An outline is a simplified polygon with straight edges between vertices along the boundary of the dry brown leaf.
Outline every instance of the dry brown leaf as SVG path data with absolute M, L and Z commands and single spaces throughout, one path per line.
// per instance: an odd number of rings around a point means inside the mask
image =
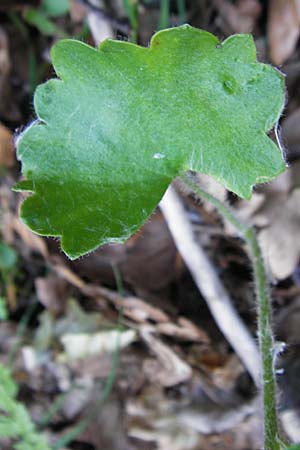
M 143 389 L 141 397 L 127 401 L 126 408 L 128 419 L 128 431 L 130 436 L 138 439 L 143 442 L 154 441 L 157 449 L 162 450 L 211 450 L 215 449 L 232 450 L 253 450 L 259 448 L 262 441 L 261 418 L 257 408 L 259 408 L 257 398 L 248 403 L 239 403 L 233 408 L 224 407 L 222 399 L 214 402 L 210 401 L 189 403 L 187 399 L 167 398 L 163 389 L 153 385 Z M 256 419 L 250 423 L 249 416 Z
M 63 265 L 59 264 L 54 264 L 53 268 L 57 274 L 58 274 L 72 285 L 78 288 L 78 289 L 83 290 L 86 286 L 85 282 L 79 277 L 71 270 L 67 267 Z
M 13 204 L 13 194 L 9 186 L 3 183 L 0 188 L 0 194 L 1 216 L 1 231 L 2 237 L 5 242 L 10 245 L 14 243 L 15 236 L 14 234 L 14 230 L 12 226 L 14 215 L 12 211 Z
M 275 180 L 264 186 L 260 193 L 255 192 L 249 201 L 239 201 L 235 211 L 239 218 L 243 222 L 255 225 L 258 229 L 258 236 L 269 272 L 276 279 L 281 280 L 286 278 L 292 274 L 296 267 L 300 256 L 300 243 L 299 239 L 300 225 L 300 204 L 299 173 L 297 165 L 293 165 L 290 169 L 286 171 Z M 226 224 L 226 232 L 230 235 L 236 236 L 236 230 L 233 226 Z
M 271 182 L 263 186 L 260 192 L 253 192 L 252 196 L 250 200 L 240 200 L 235 206 L 235 212 L 242 221 L 246 223 L 253 223 L 253 218 L 255 215 L 255 224 L 259 227 L 264 227 L 269 225 L 269 218 L 263 212 L 266 204 L 270 202 L 272 205 L 276 205 L 280 197 L 287 197 L 292 188 L 296 187 L 293 182 L 292 176 L 293 166 L 288 169 Z M 230 235 L 236 236 L 236 230 L 232 225 L 225 222 L 226 230 Z
M 233 32 L 240 33 L 247 33 L 252 31 L 257 20 L 261 13 L 262 9 L 259 0 L 239 0 L 234 4 L 227 0 L 215 0 L 215 3 L 218 9 L 218 11 L 224 23 L 226 30 L 229 34 Z
M 142 338 L 148 346 L 151 352 L 155 354 L 156 359 L 149 359 L 144 362 L 144 371 L 147 377 L 153 382 L 165 387 L 170 387 L 188 381 L 192 375 L 192 368 L 178 356 L 170 347 L 166 345 L 152 334 L 152 330 L 148 327 L 140 327 L 140 334 Z
M 281 359 L 279 364 L 282 364 L 282 361 L 291 357 L 295 351 L 299 354 L 299 350 L 297 348 L 300 341 L 300 329 L 299 325 L 300 319 L 300 297 L 296 297 L 292 302 L 288 304 L 281 310 L 279 310 L 275 318 L 275 326 L 276 336 L 278 336 L 281 342 L 284 342 L 287 346 L 287 353 L 282 352 Z M 298 366 L 293 368 L 297 368 Z
M 123 297 L 117 292 L 98 285 L 86 283 L 70 269 L 60 263 L 55 263 L 55 260 L 52 256 L 51 260 L 53 264 L 53 270 L 65 280 L 80 290 L 84 294 L 102 304 L 105 300 L 109 300 L 111 302 L 117 307 L 122 309 L 122 314 L 136 322 L 143 324 L 148 322 L 149 320 L 158 323 L 168 322 L 170 318 L 164 311 L 147 303 L 138 297 L 131 296 Z
M 285 432 L 293 443 L 298 443 L 300 440 L 300 427 L 299 412 L 296 410 L 286 410 L 281 413 L 280 418 Z
M 157 325 L 156 329 L 159 333 L 185 341 L 196 342 L 208 344 L 210 340 L 207 334 L 204 330 L 199 328 L 186 318 L 180 317 L 178 320 L 178 325 L 170 322 L 165 323 L 161 323 Z
M 55 274 L 50 274 L 46 277 L 37 277 L 35 280 L 35 285 L 37 296 L 39 300 L 49 311 L 55 315 L 58 315 L 63 313 L 65 309 L 66 303 L 70 293 L 70 285 L 64 279 L 54 275 Z
M 76 273 L 98 283 L 100 279 L 102 284 L 115 285 L 115 277 L 111 266 L 117 266 L 120 271 L 123 281 L 132 285 L 138 296 L 144 297 L 144 292 L 149 292 L 163 290 L 176 276 L 176 271 L 175 269 L 177 252 L 167 226 L 160 212 L 156 212 L 138 233 L 130 239 L 124 244 L 107 245 L 90 254 L 88 258 L 80 259 L 71 265 L 76 268 Z
M 44 239 L 31 231 L 18 217 L 14 217 L 12 221 L 11 225 L 14 230 L 20 237 L 24 243 L 30 250 L 35 251 L 39 253 L 46 259 L 48 259 L 48 251 L 47 246 Z
M 289 196 L 282 193 L 275 196 L 268 196 L 268 200 L 260 211 L 257 212 L 253 219 L 254 223 L 259 224 L 269 224 L 259 232 L 259 240 L 261 244 L 264 256 L 273 276 L 277 279 L 281 280 L 286 278 L 292 274 L 298 262 L 300 255 L 300 241 L 299 237 L 300 229 L 300 189 L 295 189 Z
M 233 354 L 228 357 L 223 366 L 217 367 L 213 370 L 212 374 L 211 374 L 214 385 L 222 389 L 227 391 L 234 390 L 237 380 L 240 375 L 244 373 L 244 368 L 237 356 Z
M 293 52 L 299 36 L 300 30 L 300 4 L 299 0 L 269 0 L 268 25 L 268 35 L 269 51 L 271 60 L 275 65 L 280 65 L 290 57 Z
M 87 377 L 81 381 L 85 381 L 78 384 L 67 393 L 65 395 L 63 403 L 61 409 L 62 414 L 70 421 L 75 419 L 78 414 L 82 412 L 83 408 L 87 406 L 90 401 L 92 392 L 93 388 L 92 378 Z
M 290 114 L 283 122 L 282 127 L 282 135 L 284 143 L 288 148 L 289 152 L 292 152 L 296 154 L 300 154 L 300 126 L 299 128 L 300 120 L 300 108 L 298 108 Z
M 136 340 L 136 332 L 133 330 L 118 331 L 120 330 L 112 330 L 108 331 L 102 331 L 95 333 L 72 333 L 64 334 L 60 339 L 64 347 L 67 358 L 71 360 L 75 359 L 79 359 L 95 355 L 100 355 L 104 353 L 112 353 L 118 349 L 124 348 Z
M 16 162 L 14 148 L 13 136 L 9 129 L 0 123 L 0 166 L 8 168 L 12 167 L 15 163 Z
M 83 430 L 80 435 L 76 439 L 77 442 L 82 443 L 82 448 L 92 448 L 96 450 L 128 450 L 132 448 L 127 439 L 124 421 L 124 413 L 120 400 L 111 395 L 104 407 L 99 407 L 96 402 L 99 397 L 99 388 L 93 391 L 94 404 L 90 405 L 86 414 L 97 409 L 97 413 L 94 420 L 92 420 L 90 426 Z M 74 431 L 74 425 L 73 427 L 70 431 Z
M 139 323 L 144 323 L 150 320 L 160 323 L 168 322 L 169 318 L 168 315 L 158 308 L 154 307 L 140 299 L 135 297 L 127 297 L 122 300 L 123 308 L 123 314 L 126 316 Z

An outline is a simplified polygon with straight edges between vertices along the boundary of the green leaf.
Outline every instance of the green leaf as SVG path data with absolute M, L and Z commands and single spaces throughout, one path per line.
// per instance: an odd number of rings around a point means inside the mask
M 0 296 L 0 322 L 3 321 L 7 320 L 9 315 L 7 305 L 6 299 L 4 297 Z
M 66 33 L 53 22 L 47 18 L 45 14 L 38 10 L 32 8 L 28 8 L 24 14 L 24 19 L 31 25 L 37 28 L 41 33 L 46 35 L 53 36 L 66 37 Z
M 2 272 L 5 274 L 10 272 L 14 270 L 16 266 L 17 262 L 17 255 L 15 251 L 9 246 L 3 242 L 0 241 L 0 272 Z
M 18 388 L 12 377 L 10 370 L 0 363 L 0 439 L 9 438 L 21 441 L 14 443 L 12 448 L 16 450 L 51 450 L 44 435 L 37 432 L 34 424 L 27 410 L 24 405 L 16 400 Z
M 41 10 L 45 15 L 53 17 L 57 17 L 62 16 L 68 13 L 70 8 L 70 5 L 69 0 L 42 0 Z
M 278 119 L 284 103 L 284 79 L 280 72 L 268 65 L 257 63 L 255 46 L 251 35 L 234 35 L 221 43 L 210 33 L 186 26 L 160 31 L 153 38 L 149 49 L 125 42 L 106 40 L 97 50 L 73 39 L 60 41 L 52 48 L 52 59 L 58 78 L 37 87 L 34 102 L 39 121 L 31 125 L 20 138 L 18 144 L 18 157 L 22 162 L 25 179 L 15 189 L 34 193 L 23 203 L 21 216 L 27 225 L 41 235 L 60 236 L 63 250 L 73 259 L 106 243 L 124 241 L 146 221 L 162 197 L 170 182 L 177 176 L 190 169 L 211 175 L 241 197 L 250 198 L 253 184 L 270 180 L 283 171 L 285 166 L 280 150 L 265 134 Z

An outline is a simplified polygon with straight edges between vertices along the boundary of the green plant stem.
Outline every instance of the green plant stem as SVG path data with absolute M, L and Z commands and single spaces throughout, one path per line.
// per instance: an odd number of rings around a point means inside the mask
M 255 231 L 252 227 L 248 227 L 248 229 L 244 235 L 244 238 L 247 243 L 251 257 L 254 271 L 254 275 L 256 290 L 256 294 L 258 306 L 258 332 L 262 369 L 262 381 L 264 412 L 264 428 L 265 450 L 276 450 L 281 448 L 279 435 L 276 405 L 276 379 L 274 367 L 274 342 L 271 324 L 272 314 L 271 298 L 265 269 L 260 247 L 257 240 Z
M 123 4 L 128 16 L 131 28 L 131 42 L 136 44 L 138 41 L 138 0 L 123 0 Z
M 160 15 L 158 27 L 159 30 L 163 29 L 168 28 L 169 24 L 170 8 L 170 0 L 160 0 Z
M 177 0 L 177 9 L 179 18 L 179 22 L 181 25 L 185 23 L 186 23 L 186 13 L 185 0 Z
M 276 407 L 276 382 L 274 370 L 274 340 L 271 325 L 272 313 L 271 300 L 268 281 L 262 255 L 254 229 L 250 226 L 245 224 L 239 220 L 229 207 L 210 194 L 203 190 L 197 183 L 192 175 L 186 174 L 181 177 L 183 181 L 196 195 L 212 204 L 223 218 L 229 222 L 236 228 L 247 244 L 253 265 L 255 282 L 258 314 L 258 337 L 261 360 L 261 378 L 263 395 L 264 413 L 264 450 L 280 450 L 282 447 L 282 442 L 279 435 L 278 422 Z

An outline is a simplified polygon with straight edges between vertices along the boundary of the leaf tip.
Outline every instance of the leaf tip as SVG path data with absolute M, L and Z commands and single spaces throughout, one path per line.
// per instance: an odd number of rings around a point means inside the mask
M 246 62 L 257 62 L 257 52 L 256 47 L 253 36 L 250 34 L 236 34 L 231 36 L 230 36 L 222 42 L 221 46 L 226 52 L 230 52 L 237 61 Z

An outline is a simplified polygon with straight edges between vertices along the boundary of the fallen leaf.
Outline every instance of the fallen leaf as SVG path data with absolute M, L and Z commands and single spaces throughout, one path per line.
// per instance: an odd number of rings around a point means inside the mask
M 294 189 L 290 195 L 284 193 L 271 196 L 268 196 L 268 200 L 258 212 L 253 216 L 253 222 L 258 224 L 264 222 L 265 226 L 259 233 L 259 239 L 267 265 L 270 269 L 273 276 L 277 279 L 281 280 L 286 278 L 292 274 L 299 260 L 300 254 L 300 242 L 299 238 L 300 228 L 300 189 Z
M 269 51 L 271 60 L 275 65 L 280 65 L 290 57 L 293 52 L 299 36 L 300 30 L 300 5 L 299 0 L 269 0 L 268 17 L 268 35 Z
M 144 323 L 149 320 L 161 323 L 167 322 L 169 319 L 168 315 L 158 308 L 154 307 L 142 300 L 138 298 L 134 297 L 125 297 L 122 302 L 123 310 L 123 314 L 128 317 L 135 321 L 140 323 Z
M 299 125 L 300 121 L 300 108 L 298 108 L 286 117 L 288 118 L 283 121 L 282 126 L 282 131 L 281 129 L 283 141 L 288 148 L 289 153 L 292 152 L 298 156 L 300 153 L 300 129 Z
M 62 405 L 62 412 L 65 417 L 69 420 L 74 419 L 82 410 L 86 406 L 90 400 L 91 395 L 93 387 L 92 381 L 89 377 L 85 377 L 85 379 L 81 380 L 80 385 L 77 381 L 76 387 L 74 387 L 68 392 L 64 398 L 64 401 Z
M 9 129 L 0 123 L 0 166 L 8 168 L 12 167 L 15 163 L 16 162 L 14 148 L 13 136 Z
M 88 428 L 87 428 L 77 437 L 76 441 L 82 442 L 81 448 L 92 448 L 96 450 L 108 449 L 111 450 L 128 450 L 133 448 L 127 439 L 127 435 L 124 421 L 124 414 L 122 405 L 119 399 L 115 398 L 111 394 L 109 401 L 107 401 L 103 407 L 97 406 L 96 402 L 99 397 L 99 389 L 93 393 L 95 405 L 92 404 L 92 408 L 98 407 L 97 408 L 97 415 Z
M 56 321 L 55 328 L 55 332 L 57 336 L 61 336 L 65 335 L 82 334 L 92 335 L 98 331 L 100 326 L 103 325 L 103 319 L 100 313 L 96 312 L 86 312 L 81 306 L 77 300 L 73 299 L 69 299 L 66 310 L 66 314 Z
M 226 30 L 229 34 L 233 32 L 240 33 L 247 33 L 251 32 L 262 11 L 262 6 L 258 0 L 238 0 L 237 2 L 233 3 L 227 0 L 215 0 L 215 3 L 218 8 L 218 11 L 222 19 L 227 26 Z
M 35 280 L 35 284 L 37 296 L 39 300 L 45 307 L 47 309 L 55 315 L 59 315 L 63 313 L 65 309 L 66 301 L 70 294 L 70 285 L 64 279 L 54 275 L 55 274 L 50 274 L 46 277 L 37 277 Z
M 156 359 L 149 359 L 144 362 L 144 370 L 147 377 L 154 383 L 159 383 L 161 386 L 168 387 L 174 386 L 180 383 L 185 382 L 190 379 L 192 375 L 192 368 L 178 356 L 170 347 L 166 345 L 152 334 L 150 328 L 145 326 L 140 328 L 140 334 L 142 338 L 147 344 L 151 352 L 155 354 Z
M 47 260 L 49 255 L 46 243 L 44 239 L 34 233 L 27 227 L 24 224 L 18 217 L 14 217 L 11 222 L 11 226 L 14 230 L 21 238 L 25 245 L 24 250 L 28 251 L 28 249 L 35 251 L 39 253 Z
M 128 425 L 128 432 L 130 436 L 139 439 L 143 442 L 155 442 L 156 448 L 160 450 L 199 450 L 211 450 L 219 448 L 225 450 L 254 450 L 260 447 L 262 441 L 261 418 L 258 412 L 258 398 L 248 402 L 240 402 L 234 407 L 223 407 L 224 399 L 219 398 L 203 402 L 188 403 L 186 396 L 182 399 L 172 398 L 172 402 L 166 398 L 165 391 L 158 386 L 152 386 L 143 389 L 143 394 L 137 399 L 127 400 L 126 411 L 129 418 Z
M 90 254 L 88 258 L 78 260 L 71 264 L 76 269 L 76 273 L 98 283 L 100 279 L 102 284 L 115 285 L 115 277 L 112 267 L 114 266 L 118 267 L 124 283 L 128 283 L 133 286 L 135 291 L 139 296 L 144 297 L 144 292 L 150 292 L 162 290 L 172 282 L 176 276 L 176 256 L 177 252 L 168 228 L 161 213 L 158 210 L 152 217 L 134 237 L 124 244 L 119 244 L 107 245 Z
M 156 330 L 162 334 L 175 338 L 179 339 L 183 341 L 198 342 L 208 344 L 210 340 L 207 334 L 204 330 L 199 328 L 186 318 L 182 317 L 178 319 L 178 324 L 173 323 L 169 322 L 165 323 L 161 323 L 157 325 Z
M 283 427 L 289 438 L 294 442 L 299 442 L 300 440 L 300 427 L 299 412 L 296 410 L 285 410 L 280 415 Z M 299 446 L 293 446 L 286 449 L 289 450 L 295 450 L 299 449 Z
M 74 334 L 66 334 L 61 337 L 61 341 L 64 347 L 64 350 L 68 358 L 72 360 L 82 358 L 93 355 L 105 353 L 111 353 L 120 348 L 123 348 L 135 341 L 137 336 L 135 330 L 127 330 L 121 332 L 117 330 L 113 330 L 109 331 L 105 331 L 91 334 L 78 333 Z

